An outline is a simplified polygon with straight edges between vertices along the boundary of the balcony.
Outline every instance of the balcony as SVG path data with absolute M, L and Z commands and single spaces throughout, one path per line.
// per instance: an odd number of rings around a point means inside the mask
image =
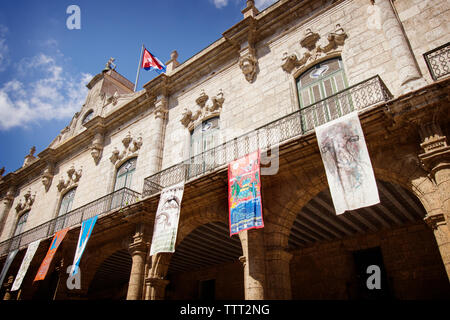
M 143 197 L 147 197 L 157 193 L 163 188 L 184 181 L 188 181 L 226 165 L 230 162 L 259 149 L 265 151 L 288 140 L 308 133 L 315 127 L 354 111 L 361 110 L 378 103 L 390 100 L 392 96 L 379 76 L 374 76 L 304 108 L 265 125 L 227 142 L 159 172 L 149 177 L 144 180 Z
M 117 209 L 126 207 L 138 201 L 141 195 L 138 192 L 125 188 L 121 189 L 109 194 L 60 216 L 0 243 L 0 256 L 7 254 L 11 251 L 23 247 L 36 240 L 51 237 L 55 232 L 64 228 L 71 227 L 81 224 L 81 222 L 94 216 L 99 214 L 99 218 L 108 214 Z
M 430 73 L 432 77 L 435 81 L 445 77 L 449 75 L 450 71 L 450 42 L 445 44 L 428 52 L 423 55 Z

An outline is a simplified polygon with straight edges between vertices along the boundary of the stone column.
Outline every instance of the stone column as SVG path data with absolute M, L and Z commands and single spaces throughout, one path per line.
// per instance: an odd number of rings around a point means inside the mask
M 170 281 L 165 279 L 153 278 L 146 278 L 146 283 L 150 289 L 151 290 L 147 290 L 146 296 L 145 299 L 148 300 L 163 300 L 165 297 L 165 289 L 168 284 Z
M 166 116 L 168 112 L 168 99 L 164 96 L 160 96 L 155 103 L 154 118 L 154 133 L 152 137 L 151 147 L 150 154 L 150 160 L 151 158 L 149 173 L 151 175 L 156 173 L 160 171 L 162 162 L 162 156 L 164 143 L 165 129 L 165 122 Z
M 267 298 L 273 300 L 288 300 L 292 299 L 291 287 L 290 266 L 290 262 L 293 256 L 292 253 L 288 252 L 281 248 L 267 250 L 265 254 L 267 265 L 268 270 L 267 275 Z
M 265 299 L 265 287 L 266 283 L 265 274 L 265 265 L 264 242 L 262 229 L 252 229 L 250 230 L 241 231 L 239 234 L 243 252 L 243 256 L 239 258 L 244 267 L 244 277 L 245 299 L 248 300 L 261 300 Z
M 437 116 L 433 120 L 421 125 L 419 132 L 421 137 L 422 142 L 420 145 L 424 152 L 418 156 L 425 170 L 429 172 L 429 176 L 434 182 L 438 193 L 441 206 L 441 212 L 432 213 L 428 213 L 424 220 L 432 228 L 447 274 L 450 280 L 450 187 L 450 147 L 447 142 L 447 137 L 443 134 L 439 124 L 436 120 Z
M 144 240 L 142 230 L 138 230 L 134 236 L 133 235 L 133 240 L 129 247 L 129 251 L 132 258 L 132 265 L 127 295 L 127 300 L 138 300 L 142 299 L 142 295 L 144 282 L 145 272 L 145 266 L 146 256 L 148 253 L 148 245 Z M 137 230 L 141 228 L 141 226 L 137 226 Z
M 422 77 L 414 56 L 411 50 L 402 26 L 392 5 L 390 0 L 376 0 L 375 3 L 380 9 L 381 13 L 381 23 L 383 32 L 387 40 L 392 53 L 392 57 L 395 62 L 396 68 L 399 75 L 401 93 L 406 93 L 427 84 Z
M 152 257 L 151 266 L 148 277 L 145 282 L 147 287 L 146 290 L 145 300 L 163 300 L 165 297 L 165 289 L 170 281 L 166 279 L 164 279 L 167 273 L 172 253 L 158 253 Z

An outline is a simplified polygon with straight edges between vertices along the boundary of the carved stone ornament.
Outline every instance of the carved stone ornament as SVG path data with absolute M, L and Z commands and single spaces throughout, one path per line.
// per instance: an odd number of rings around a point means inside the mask
M 42 182 L 45 188 L 46 192 L 48 191 L 51 185 L 53 177 L 52 170 L 49 166 L 44 170 L 44 172 L 42 178 Z
M 180 121 L 184 126 L 190 130 L 203 121 L 203 119 L 209 118 L 213 116 L 219 116 L 221 111 L 224 100 L 222 90 L 220 90 L 218 94 L 209 99 L 209 97 L 205 93 L 203 89 L 201 93 L 196 100 L 197 106 L 191 109 L 185 108 L 184 109 L 181 120 Z
M 254 81 L 256 75 L 257 67 L 258 60 L 254 54 L 249 53 L 248 55 L 242 56 L 239 60 L 239 66 L 241 69 L 246 79 L 250 83 Z
M 36 156 L 35 158 L 34 153 L 36 152 L 36 148 L 34 145 L 30 150 L 28 155 L 26 156 L 24 161 L 23 166 L 24 167 L 29 165 L 36 160 Z
M 15 208 L 17 214 L 20 214 L 26 211 L 30 210 L 35 200 L 35 198 L 36 194 L 35 193 L 32 197 L 31 192 L 31 190 L 29 190 L 24 194 L 23 203 L 21 198 Z
M 290 73 L 294 70 L 313 62 L 322 57 L 339 51 L 339 47 L 343 46 L 346 38 L 348 37 L 341 26 L 337 23 L 335 31 L 328 34 L 327 39 L 328 43 L 324 46 L 316 44 L 320 39 L 320 35 L 311 31 L 310 29 L 306 29 L 305 36 L 300 40 L 300 45 L 307 50 L 299 59 L 295 53 L 289 54 L 286 51 L 283 55 L 282 61 L 283 61 L 282 67 L 284 71 Z
M 92 144 L 90 147 L 91 152 L 90 152 L 92 157 L 93 157 L 95 164 L 98 164 L 99 160 L 100 160 L 103 148 L 103 135 L 100 133 L 96 133 L 98 134 L 95 134 Z
M 57 186 L 59 192 L 61 192 L 76 185 L 81 177 L 82 175 L 82 168 L 78 169 L 80 170 L 75 170 L 75 168 L 73 164 L 67 171 L 67 179 L 65 179 L 62 175 Z
M 110 158 L 109 158 L 111 162 L 115 164 L 118 161 L 132 156 L 137 155 L 138 150 L 141 148 L 142 144 L 142 137 L 140 136 L 136 138 L 132 137 L 130 132 L 128 132 L 128 133 L 122 140 L 123 148 L 121 152 L 115 147 Z

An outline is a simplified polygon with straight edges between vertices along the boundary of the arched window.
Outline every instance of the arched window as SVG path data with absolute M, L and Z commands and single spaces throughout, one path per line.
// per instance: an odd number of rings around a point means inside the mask
M 59 216 L 61 216 L 71 211 L 73 202 L 75 196 L 76 188 L 74 188 L 65 193 L 61 201 L 59 210 L 58 215 Z
M 337 118 L 350 111 L 345 109 L 351 108 L 351 101 L 345 101 L 345 106 L 337 99 L 328 99 L 324 102 L 309 108 L 308 107 L 315 103 L 333 95 L 338 92 L 344 90 L 348 85 L 341 58 L 334 58 L 320 63 L 307 70 L 297 78 L 297 85 L 300 107 L 302 113 L 303 129 L 307 130 L 312 129 L 315 125 L 319 125 L 333 119 Z
M 25 225 L 26 224 L 29 212 L 30 211 L 27 211 L 21 215 L 18 220 L 16 226 L 15 231 L 13 236 L 16 236 L 22 233 L 23 228 Z
M 94 113 L 93 110 L 91 110 L 87 112 L 84 117 L 82 121 L 82 123 L 83 125 L 93 118 Z
M 194 129 L 191 133 L 190 146 L 190 154 L 192 163 L 190 167 L 189 174 L 190 176 L 200 174 L 206 170 L 210 169 L 214 162 L 214 152 L 204 152 L 211 149 L 218 145 L 219 135 L 219 117 L 214 117 L 204 121 L 196 127 Z
M 130 188 L 132 180 L 132 178 L 136 168 L 136 164 L 137 158 L 132 158 L 127 161 L 120 166 L 117 172 L 116 176 L 116 180 L 115 184 L 114 191 L 118 190 L 124 187 Z
M 218 142 L 219 124 L 219 117 L 215 117 L 204 121 L 195 128 L 191 133 L 191 156 L 197 155 L 203 152 L 216 146 Z

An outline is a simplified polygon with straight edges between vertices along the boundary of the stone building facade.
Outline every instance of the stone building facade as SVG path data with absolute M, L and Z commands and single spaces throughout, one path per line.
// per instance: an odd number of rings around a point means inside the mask
M 178 63 L 176 51 L 167 63 L 167 72 L 146 83 L 143 90 L 134 92 L 132 83 L 109 66 L 91 80 L 85 104 L 49 146 L 35 156 L 33 148 L 25 158 L 23 167 L 0 178 L 0 267 L 11 250 L 20 249 L 10 267 L 0 292 L 4 299 L 356 299 L 388 298 L 407 299 L 450 298 L 450 236 L 449 57 L 449 1 L 373 0 L 281 0 L 261 12 L 256 9 L 253 1 L 247 1 L 242 20 L 223 33 L 221 38 L 183 63 Z M 358 111 L 380 194 L 381 204 L 339 215 L 335 214 L 313 127 L 351 111 Z M 262 176 L 262 189 L 264 228 L 246 231 L 230 238 L 228 230 L 227 163 L 259 148 L 267 174 Z M 175 253 L 165 253 L 149 256 L 155 214 L 161 189 L 185 181 Z M 82 221 L 98 214 L 98 219 L 80 264 L 81 286 L 71 289 L 66 285 Z M 55 230 L 64 227 L 71 228 L 58 250 L 45 280 L 32 282 L 46 253 Z M 42 240 L 19 291 L 10 290 L 28 244 L 37 239 Z M 366 287 L 367 265 L 380 266 L 383 288 L 371 291 Z

